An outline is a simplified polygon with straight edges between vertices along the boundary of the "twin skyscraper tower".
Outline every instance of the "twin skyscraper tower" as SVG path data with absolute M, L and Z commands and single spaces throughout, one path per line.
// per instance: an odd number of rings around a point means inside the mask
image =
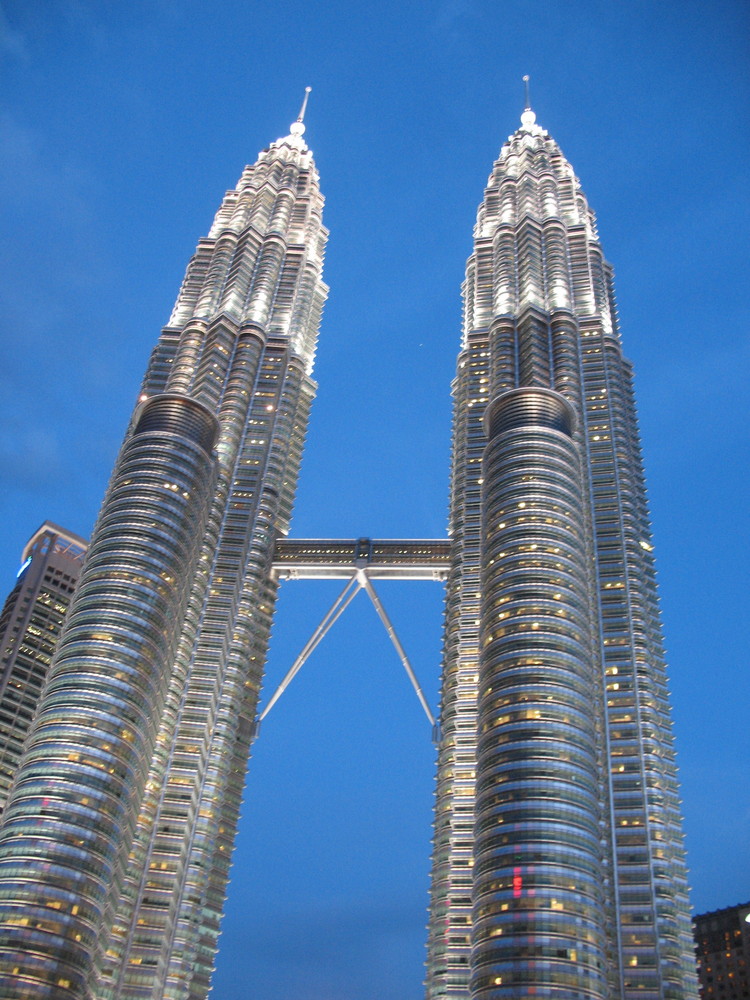
M 594 217 L 570 165 L 528 106 L 492 169 L 478 213 L 464 288 L 464 320 L 455 382 L 449 540 L 381 550 L 384 566 L 431 555 L 444 561 L 447 585 L 426 986 L 427 999 L 692 1000 L 697 996 L 676 775 L 651 539 L 629 362 L 622 355 L 610 268 L 602 253 Z M 311 404 L 313 359 L 325 297 L 323 199 L 301 116 L 287 135 L 264 150 L 226 197 L 188 267 L 173 313 L 152 354 L 0 827 L 0 995 L 6 1000 L 198 1000 L 208 994 L 279 577 Z M 320 544 L 315 559 L 340 558 L 342 551 Z M 352 571 L 361 573 L 362 552 L 353 552 Z

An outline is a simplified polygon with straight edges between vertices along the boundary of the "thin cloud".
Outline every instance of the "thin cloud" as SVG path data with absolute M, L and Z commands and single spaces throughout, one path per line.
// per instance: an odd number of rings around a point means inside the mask
M 439 34 L 449 33 L 463 23 L 473 19 L 476 13 L 475 8 L 471 0 L 445 0 L 439 5 L 437 13 L 432 25 L 432 30 Z
M 24 35 L 19 31 L 15 29 L 11 26 L 5 11 L 4 6 L 0 2 L 0 50 L 7 56 L 22 61 L 27 61 L 29 57 L 29 53 Z
M 0 438 L 0 480 L 15 492 L 31 492 L 42 489 L 58 489 L 60 482 L 60 477 L 63 471 L 62 450 L 57 434 L 49 428 L 30 428 L 12 433 L 3 432 Z

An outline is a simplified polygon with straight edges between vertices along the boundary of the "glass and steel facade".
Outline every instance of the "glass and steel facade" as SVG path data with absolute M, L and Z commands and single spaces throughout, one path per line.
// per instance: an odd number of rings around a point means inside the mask
M 464 288 L 464 328 L 455 382 L 450 524 L 452 555 L 448 581 L 427 972 L 427 999 L 515 1000 L 527 996 L 690 1000 L 697 995 L 691 941 L 685 863 L 651 536 L 629 364 L 622 354 L 610 267 L 603 257 L 594 216 L 568 161 L 528 108 L 494 165 L 478 214 Z
M 317 173 L 299 121 L 244 171 L 235 189 L 227 193 L 207 237 L 199 242 L 169 322 L 153 351 L 136 408 L 105 497 L 76 594 L 0 828 L 0 994 L 5 998 L 203 998 L 208 992 L 277 585 L 271 569 L 275 540 L 288 530 L 314 384 L 310 373 L 325 295 L 322 267 L 326 238 Z

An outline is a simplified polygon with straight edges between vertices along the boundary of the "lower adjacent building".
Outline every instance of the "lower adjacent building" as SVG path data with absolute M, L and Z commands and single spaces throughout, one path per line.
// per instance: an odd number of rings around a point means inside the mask
M 750 902 L 697 915 L 693 919 L 700 995 L 703 1000 L 746 1000 L 750 995 Z
M 22 749 L 66 614 L 79 577 L 87 545 L 84 539 L 50 522 L 45 522 L 34 534 L 24 548 L 16 583 L 9 595 L 0 614 L 0 814 L 4 807 L 10 785 L 17 769 Z

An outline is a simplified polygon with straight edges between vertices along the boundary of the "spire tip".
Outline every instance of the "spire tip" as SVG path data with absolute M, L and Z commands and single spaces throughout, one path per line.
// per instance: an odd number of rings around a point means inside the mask
M 290 134 L 301 138 L 305 131 L 304 116 L 306 111 L 309 95 L 312 89 L 310 86 L 305 87 L 305 92 L 301 108 L 298 116 L 296 120 L 290 127 Z
M 523 76 L 525 96 L 525 103 L 524 110 L 521 116 L 521 124 L 524 129 L 529 130 L 535 125 L 536 120 L 536 116 L 531 108 L 529 86 L 530 76 L 527 74 Z
M 304 117 L 308 101 L 309 95 L 312 89 L 309 85 L 305 89 L 305 94 L 299 114 L 297 118 L 297 122 L 301 123 L 304 121 Z

